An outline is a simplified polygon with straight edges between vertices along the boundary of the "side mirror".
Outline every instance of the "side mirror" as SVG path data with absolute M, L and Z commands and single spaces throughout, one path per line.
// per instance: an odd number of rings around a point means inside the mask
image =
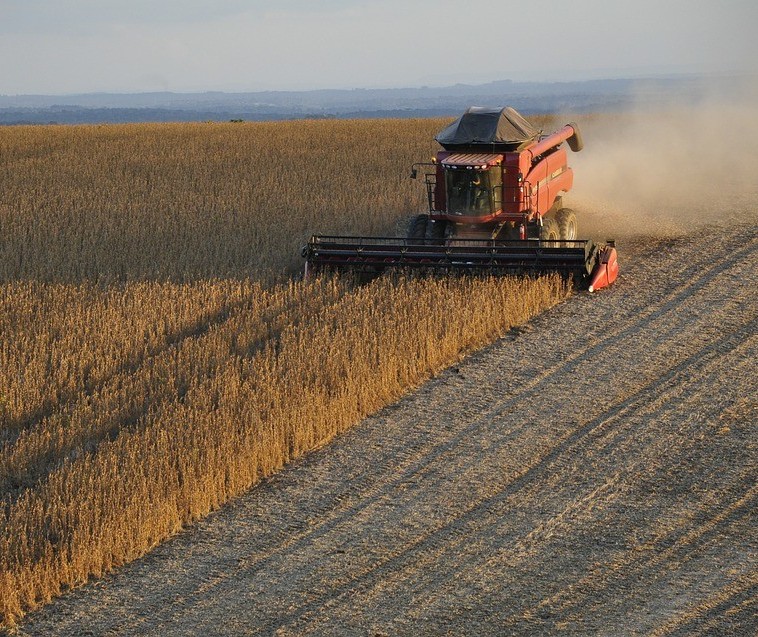
M 416 179 L 417 177 L 417 170 L 414 166 L 414 168 L 412 168 L 410 178 L 412 179 Z

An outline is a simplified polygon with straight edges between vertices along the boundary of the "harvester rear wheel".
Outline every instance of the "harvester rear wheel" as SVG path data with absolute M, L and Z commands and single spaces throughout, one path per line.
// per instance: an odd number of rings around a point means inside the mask
M 559 225 L 555 217 L 551 215 L 543 218 L 543 223 L 540 232 L 540 240 L 558 240 L 561 238 Z
M 426 235 L 426 231 L 429 218 L 426 214 L 419 214 L 411 219 L 408 229 L 407 238 L 412 239 L 424 239 Z
M 568 208 L 563 208 L 557 212 L 557 220 L 559 228 L 560 238 L 563 240 L 576 240 L 578 234 L 577 231 L 577 223 L 576 216 L 573 210 Z

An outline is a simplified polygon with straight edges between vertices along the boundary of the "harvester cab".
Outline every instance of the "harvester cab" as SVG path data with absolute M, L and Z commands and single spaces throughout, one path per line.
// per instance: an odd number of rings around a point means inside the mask
M 611 284 L 617 276 L 618 268 L 615 245 L 599 246 L 588 240 L 577 240 L 577 219 L 573 210 L 563 207 L 563 195 L 573 187 L 573 174 L 562 142 L 578 153 L 584 146 L 578 126 L 573 122 L 545 136 L 512 108 L 493 109 L 473 107 L 434 137 L 442 147 L 431 163 L 413 164 L 411 178 L 417 178 L 422 170 L 427 193 L 428 211 L 411 218 L 405 238 L 314 236 L 304 250 L 306 270 L 324 268 L 355 270 L 364 273 L 377 273 L 392 267 L 412 267 L 436 270 L 482 270 L 499 273 L 560 271 L 592 290 Z
M 493 159 L 484 159 L 487 163 L 471 165 L 448 162 L 444 171 L 446 197 L 449 214 L 464 218 L 488 216 L 493 214 L 502 207 L 502 184 L 501 171 L 497 169 L 502 161 L 498 155 Z
M 425 171 L 430 223 L 444 226 L 444 236 L 466 238 L 576 240 L 576 218 L 574 212 L 563 208 L 561 195 L 572 188 L 574 172 L 568 167 L 567 152 L 560 147 L 565 140 L 576 153 L 583 147 L 578 125 L 571 123 L 551 135 L 543 135 L 512 108 L 494 109 L 470 108 L 457 120 L 438 134 L 436 139 L 443 148 L 430 165 L 434 172 Z

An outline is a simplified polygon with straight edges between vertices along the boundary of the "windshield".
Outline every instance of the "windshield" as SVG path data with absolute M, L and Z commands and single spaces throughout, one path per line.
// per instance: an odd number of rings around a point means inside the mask
M 481 216 L 493 213 L 491 174 L 486 170 L 478 170 L 450 167 L 446 171 L 446 186 L 448 201 L 448 213 L 472 216 Z

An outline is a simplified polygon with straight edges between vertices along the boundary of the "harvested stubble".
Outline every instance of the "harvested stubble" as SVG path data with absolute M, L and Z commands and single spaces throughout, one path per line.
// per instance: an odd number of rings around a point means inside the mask
M 53 168 L 63 151 L 86 162 L 92 136 L 110 135 L 126 144 L 138 144 L 132 137 L 153 136 L 168 156 L 181 156 L 188 136 L 203 140 L 203 127 L 55 129 L 51 146 L 33 145 L 39 183 L 27 183 L 37 195 L 1 200 L 15 223 L 3 226 L 5 255 L 17 255 L 16 265 L 4 263 L 4 282 L 0 287 L 1 366 L 0 397 L 0 616 L 6 625 L 63 590 L 139 556 L 166 537 L 246 489 L 301 454 L 320 445 L 471 350 L 562 299 L 568 291 L 558 279 L 379 280 L 361 288 L 333 279 L 271 285 L 272 277 L 287 269 L 291 254 L 278 255 L 300 225 L 309 232 L 335 219 L 290 219 L 254 255 L 238 261 L 245 239 L 235 237 L 232 222 L 220 222 L 223 239 L 233 244 L 230 257 L 219 248 L 211 221 L 192 234 L 191 222 L 146 204 L 137 216 L 158 228 L 182 225 L 173 260 L 167 255 L 156 266 L 157 242 L 139 253 L 136 243 L 122 252 L 99 245 L 105 235 L 116 241 L 118 203 L 95 222 L 79 215 L 80 226 L 66 217 L 77 214 L 71 205 L 56 218 L 67 238 L 48 236 L 58 246 L 47 260 L 42 244 L 57 222 L 41 217 L 52 186 L 43 180 L 45 162 Z M 403 122 L 325 123 L 309 123 L 319 138 L 344 140 L 319 151 L 329 165 L 348 137 L 379 136 L 402 172 L 405 166 Z M 338 179 L 316 192 L 301 193 L 289 209 L 303 212 L 314 198 L 350 198 Z M 269 206 L 262 201 L 245 211 L 248 223 L 273 228 Z M 242 271 L 256 258 L 260 281 L 217 276 Z M 370 231 L 379 221 L 355 215 L 353 231 Z M 389 203 L 382 222 L 391 226 L 399 215 Z M 124 209 L 139 209 L 121 184 Z M 217 152 L 236 158 L 241 151 L 231 143 Z M 145 168 L 152 182 L 166 178 L 157 159 L 154 176 Z M 204 234 L 210 249 L 200 257 L 187 255 L 201 248 Z M 285 138 L 288 124 L 265 126 Z M 102 175 L 92 179 L 106 191 L 111 187 Z M 339 164 L 362 161 L 357 150 Z M 213 189 L 216 177 L 209 173 L 203 188 Z M 75 256 L 65 254 L 64 244 L 71 239 Z M 69 133 L 70 139 L 59 147 L 53 141 Z M 137 260 L 123 273 L 129 253 Z M 261 180 L 272 177 L 260 163 Z M 230 140 L 236 129 L 232 124 L 224 132 Z M 234 211 L 220 207 L 216 218 Z M 212 138 L 225 127 L 210 127 Z

